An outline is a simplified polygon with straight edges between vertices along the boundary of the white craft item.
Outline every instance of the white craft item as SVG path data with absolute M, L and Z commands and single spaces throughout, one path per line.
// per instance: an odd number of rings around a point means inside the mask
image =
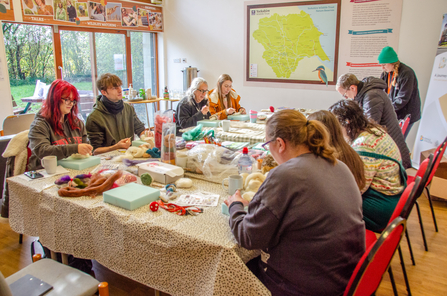
M 90 157 L 90 155 L 89 154 L 85 155 L 79 153 L 75 153 L 71 155 L 71 158 L 74 159 L 84 159 Z
M 242 197 L 244 199 L 248 201 L 249 202 L 251 201 L 256 193 L 254 192 L 247 192 L 243 194 Z
M 245 180 L 244 185 L 245 190 L 252 191 L 256 192 L 259 187 L 265 179 L 265 176 L 261 173 L 251 173 Z M 250 182 L 252 181 L 257 181 L 260 183 L 254 183 L 250 186 Z M 257 185 L 258 184 L 260 185 L 257 188 L 256 187 Z M 255 187 L 256 189 L 254 190 L 253 190 Z M 252 188 L 250 189 L 248 188 Z
M 192 187 L 192 180 L 188 178 L 182 178 L 178 179 L 175 183 L 176 187 L 179 188 L 188 188 Z
M 245 190 L 245 184 L 246 178 L 251 174 L 247 173 L 242 173 L 239 175 L 241 175 L 243 179 L 244 188 Z

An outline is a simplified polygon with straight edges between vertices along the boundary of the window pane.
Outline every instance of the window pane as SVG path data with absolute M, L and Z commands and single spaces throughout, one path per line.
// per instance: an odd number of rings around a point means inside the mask
M 80 100 L 79 111 L 84 121 L 90 112 L 91 113 L 95 99 L 93 94 L 92 75 L 92 70 L 90 54 L 91 42 L 91 33 L 87 32 L 67 31 L 60 30 L 61 42 L 61 46 L 63 66 L 63 79 L 73 84 L 77 88 L 80 95 Z
M 22 102 L 21 98 L 33 96 L 36 84 L 36 80 L 49 84 L 55 79 L 53 50 L 52 33 L 51 27 L 45 26 L 3 23 L 2 27 L 4 34 L 4 39 L 8 70 L 13 100 L 13 106 L 15 110 L 24 109 L 27 104 Z M 36 112 L 41 108 L 41 103 L 32 103 L 29 112 Z
M 121 34 L 101 33 L 95 33 L 96 55 L 97 71 L 98 77 L 105 73 L 111 73 L 117 75 L 122 80 L 124 89 L 128 86 L 127 80 L 126 58 L 125 35 Z
M 132 72 L 133 88 L 138 90 L 141 89 L 151 89 L 151 95 L 157 95 L 156 69 L 155 64 L 155 33 L 135 32 L 131 32 L 131 46 L 132 68 Z M 143 104 L 135 104 L 135 109 L 139 118 L 148 126 L 146 112 L 151 114 L 150 119 L 151 126 L 154 126 L 152 113 L 154 114 L 153 104 L 148 104 L 148 110 L 146 111 L 146 106 Z

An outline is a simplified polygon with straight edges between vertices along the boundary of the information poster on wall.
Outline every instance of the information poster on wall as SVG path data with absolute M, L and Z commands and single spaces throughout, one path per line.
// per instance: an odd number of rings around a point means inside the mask
M 0 20 L 3 20 L 14 21 L 14 16 L 12 0 L 0 0 Z
M 307 1 L 267 4 L 254 4 L 250 2 L 246 9 L 247 19 L 247 34 L 246 77 L 247 81 L 320 84 L 326 87 L 330 84 L 335 84 L 338 54 L 338 35 L 340 19 L 340 0 Z
M 440 145 L 447 135 L 447 14 L 444 14 L 438 44 L 437 54 L 435 58 L 430 81 L 419 127 L 414 148 L 412 163 L 414 167 L 419 167 L 420 157 L 421 152 L 434 148 Z
M 377 58 L 382 48 L 386 46 L 391 46 L 398 52 L 398 46 L 402 6 L 402 0 L 342 0 L 342 8 L 339 55 L 339 74 L 352 73 L 356 75 L 359 79 L 370 76 L 380 77 L 382 71 L 381 67 L 378 63 Z
M 137 4 L 134 2 L 116 1 L 110 2 L 104 0 L 98 1 L 53 0 L 21 0 L 22 6 L 23 22 L 40 23 L 59 25 L 67 25 L 85 27 L 95 27 L 119 29 L 126 29 L 163 32 L 163 16 L 161 7 L 143 4 Z

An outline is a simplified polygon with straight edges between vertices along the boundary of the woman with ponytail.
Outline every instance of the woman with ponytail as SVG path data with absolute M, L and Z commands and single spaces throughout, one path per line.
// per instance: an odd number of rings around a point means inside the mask
M 381 77 L 387 84 L 387 88 L 385 89 L 391 101 L 397 115 L 397 119 L 400 120 L 404 119 L 410 113 L 410 123 L 405 133 L 404 138 L 406 138 L 413 124 L 421 119 L 421 101 L 418 88 L 418 83 L 417 78 L 413 69 L 399 61 L 397 54 L 392 47 L 387 46 L 383 48 L 378 57 L 379 64 L 381 64 L 383 72 Z
M 87 134 L 83 122 L 77 117 L 78 113 L 79 94 L 76 88 L 71 84 L 62 80 L 55 80 L 51 85 L 46 99 L 43 104 L 42 109 L 37 113 L 33 122 L 30 127 L 29 133 L 30 147 L 32 154 L 29 161 L 28 169 L 33 170 L 41 168 L 41 159 L 46 156 L 57 156 L 58 160 L 68 157 L 76 153 L 86 155 L 90 155 L 93 149 L 91 145 L 87 144 Z
M 266 124 L 266 142 L 264 146 L 272 155 L 279 165 L 270 172 L 250 203 L 241 198 L 239 191 L 225 201 L 229 208 L 231 229 L 240 246 L 249 249 L 261 249 L 263 254 L 247 263 L 249 268 L 274 295 L 338 295 L 342 294 L 357 263 L 365 250 L 364 227 L 361 196 L 355 180 L 347 166 L 336 159 L 334 149 L 329 144 L 329 135 L 323 124 L 315 120 L 307 120 L 303 114 L 294 110 L 283 110 L 273 114 Z M 248 205 L 248 211 L 244 211 L 244 205 Z

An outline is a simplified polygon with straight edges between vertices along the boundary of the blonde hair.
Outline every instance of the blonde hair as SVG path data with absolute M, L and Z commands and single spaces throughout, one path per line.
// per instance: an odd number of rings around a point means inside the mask
M 336 162 L 336 158 L 334 154 L 335 149 L 330 146 L 330 136 L 327 130 L 323 124 L 316 120 L 307 120 L 305 116 L 298 111 L 292 110 L 283 110 L 273 114 L 273 115 L 267 122 L 266 131 L 270 139 L 280 138 L 294 146 L 303 145 L 307 146 L 312 153 L 325 159 L 334 165 Z
M 233 82 L 232 78 L 227 74 L 222 74 L 218 79 L 217 83 L 217 87 L 218 95 L 220 106 L 223 109 L 225 109 L 224 99 L 228 100 L 227 101 L 227 108 L 231 108 L 233 106 L 231 105 L 230 92 L 225 98 L 222 94 L 222 89 L 221 91 L 222 85 L 225 81 L 229 81 Z

